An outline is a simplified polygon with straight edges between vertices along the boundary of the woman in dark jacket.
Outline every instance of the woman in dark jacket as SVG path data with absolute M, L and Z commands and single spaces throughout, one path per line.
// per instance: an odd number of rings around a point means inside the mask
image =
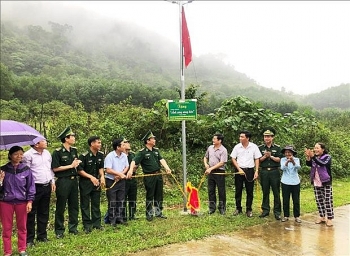
M 315 222 L 317 224 L 325 223 L 329 227 L 333 226 L 332 219 L 334 218 L 333 203 L 332 183 L 331 166 L 331 157 L 328 153 L 325 147 L 324 143 L 319 142 L 314 145 L 314 150 L 307 149 L 305 150 L 306 160 L 306 165 L 311 166 L 310 179 L 314 187 L 315 198 L 319 212 L 319 216 Z
M 32 201 L 34 200 L 35 192 L 35 183 L 30 168 L 21 162 L 24 153 L 23 148 L 14 145 L 9 151 L 8 157 L 10 162 L 3 166 L 1 166 L 0 185 L 0 192 L 2 196 L 0 203 L 0 213 L 2 224 L 2 236 L 4 252 L 4 255 L 11 255 L 12 251 L 11 240 L 14 214 L 15 212 L 17 225 L 18 241 L 18 250 L 21 256 L 27 255 L 26 250 L 26 232 L 27 213 L 31 211 L 32 205 Z

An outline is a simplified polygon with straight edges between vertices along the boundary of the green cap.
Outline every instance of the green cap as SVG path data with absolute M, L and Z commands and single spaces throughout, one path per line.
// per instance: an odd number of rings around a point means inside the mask
M 144 136 L 142 139 L 144 141 L 149 139 L 153 137 L 154 139 L 156 136 L 155 137 L 150 129 Z
M 56 138 L 62 139 L 70 135 L 75 135 L 71 129 L 71 127 L 69 126 L 67 127 L 66 127 L 64 131 L 60 132 L 62 133 Z
M 271 127 L 267 128 L 266 127 L 263 131 L 263 135 L 267 135 L 274 136 L 276 134 L 275 129 L 274 129 Z

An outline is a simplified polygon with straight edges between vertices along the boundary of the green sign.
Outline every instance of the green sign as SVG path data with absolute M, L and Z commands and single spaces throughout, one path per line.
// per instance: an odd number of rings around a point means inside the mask
M 168 120 L 171 121 L 194 120 L 198 119 L 197 118 L 197 104 L 196 106 L 197 100 L 195 99 L 192 99 L 188 100 L 168 100 Z

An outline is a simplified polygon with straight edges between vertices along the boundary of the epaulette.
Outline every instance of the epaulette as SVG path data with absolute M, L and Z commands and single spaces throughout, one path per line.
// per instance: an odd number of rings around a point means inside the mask
M 77 149 L 76 147 L 72 147 L 70 148 Z
M 54 149 L 57 151 L 59 151 L 61 150 L 61 147 L 59 148 Z
M 265 145 L 266 144 L 262 144 L 257 147 L 260 147 Z
M 100 151 L 98 151 L 99 153 L 104 154 L 104 152 Z
M 144 148 L 143 148 L 138 151 L 140 152 L 145 150 L 145 148 Z
M 276 144 L 274 144 L 275 146 L 280 147 L 280 145 Z
M 153 149 L 159 150 L 159 148 L 153 147 Z
M 84 156 L 85 156 L 90 152 L 87 151 L 82 154 Z

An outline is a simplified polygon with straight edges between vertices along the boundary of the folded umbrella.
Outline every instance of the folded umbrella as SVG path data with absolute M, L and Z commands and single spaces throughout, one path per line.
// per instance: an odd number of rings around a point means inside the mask
M 19 122 L 11 120 L 0 120 L 0 150 L 7 150 L 16 145 L 19 146 L 33 145 L 37 143 L 42 140 L 45 140 L 45 137 L 32 127 L 26 124 Z

